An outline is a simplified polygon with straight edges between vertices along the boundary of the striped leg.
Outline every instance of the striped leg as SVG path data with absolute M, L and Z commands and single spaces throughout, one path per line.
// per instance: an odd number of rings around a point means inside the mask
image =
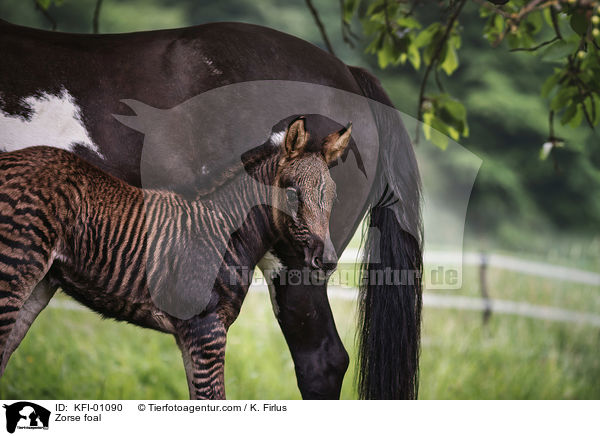
M 32 193 L 15 185 L 0 184 L 2 188 L 0 194 L 0 369 L 0 376 L 4 369 L 8 359 L 41 309 L 45 306 L 43 290 L 33 292 L 36 287 L 45 277 L 52 263 L 52 252 L 56 247 L 57 233 L 43 196 L 38 192 Z M 2 169 L 2 175 L 6 176 L 6 165 Z M 13 179 L 18 177 L 13 173 Z M 31 298 L 31 303 L 26 304 Z
M 24 338 L 31 325 L 38 315 L 47 305 L 50 300 L 57 290 L 57 286 L 50 285 L 47 279 L 43 279 L 35 288 L 20 310 L 16 314 L 16 321 L 9 334 L 0 357 L 0 377 L 4 372 L 9 359 Z
M 29 318 L 33 321 L 35 317 L 23 311 L 26 304 L 38 284 L 44 277 L 48 269 L 48 260 L 41 261 L 29 259 L 15 260 L 12 265 L 5 263 L 0 264 L 0 353 L 1 359 L 0 364 L 3 369 L 7 360 L 18 344 L 12 341 L 22 335 L 18 332 L 14 332 L 19 319 L 23 318 L 19 324 L 19 328 L 23 328 Z M 33 306 L 40 306 L 39 302 Z
M 176 329 L 176 339 L 181 350 L 187 377 L 189 390 L 191 399 L 225 399 L 224 368 L 226 333 L 225 326 L 215 312 L 205 315 L 193 317 L 189 320 L 178 321 Z

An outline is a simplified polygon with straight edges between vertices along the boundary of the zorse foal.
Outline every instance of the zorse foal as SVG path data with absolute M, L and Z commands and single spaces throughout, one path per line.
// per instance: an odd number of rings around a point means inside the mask
M 215 192 L 190 201 L 173 193 L 135 188 L 105 173 L 71 153 L 51 147 L 35 147 L 0 155 L 0 375 L 32 323 L 59 287 L 82 303 L 105 316 L 174 334 L 183 356 L 191 398 L 224 399 L 224 360 L 227 329 L 236 318 L 249 285 L 248 275 L 273 244 L 283 240 L 293 247 L 310 268 L 322 270 L 327 262 L 323 258 L 335 188 L 327 167 L 342 154 L 350 138 L 351 128 L 330 133 L 319 150 L 307 150 L 308 137 L 302 117 L 289 124 L 282 146 L 266 144 L 247 153 L 238 168 L 231 169 Z M 215 274 L 212 278 L 207 275 L 207 265 L 213 265 Z M 208 278 L 208 292 L 202 292 Z

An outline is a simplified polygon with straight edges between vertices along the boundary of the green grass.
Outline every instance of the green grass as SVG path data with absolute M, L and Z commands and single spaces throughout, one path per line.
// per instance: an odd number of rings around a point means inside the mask
M 461 398 L 600 398 L 600 352 L 600 329 L 589 326 L 549 322 L 508 315 L 494 315 L 488 325 L 483 328 L 480 313 L 443 309 L 425 308 L 424 313 L 420 399 Z M 178 349 L 170 336 L 109 320 L 103 320 L 93 313 L 51 308 L 42 313 L 9 363 L 5 376 L 0 381 L 0 399 L 30 398 L 47 399 L 187 399 L 187 387 Z M 226 388 L 229 399 L 289 399 L 300 398 L 289 353 L 271 310 L 267 295 L 251 291 L 238 320 L 230 330 L 227 353 Z M 494 297 L 521 299 L 536 304 L 549 303 L 564 304 L 573 309 L 600 310 L 597 293 L 594 300 L 592 290 L 569 285 L 569 289 L 559 289 L 563 284 L 544 284 L 538 280 L 497 273 L 489 276 Z M 355 302 L 332 300 L 332 306 L 340 334 L 351 356 L 355 356 L 353 344 L 355 312 Z M 354 357 L 343 385 L 342 398 L 354 399 Z M 465 286 L 462 295 L 476 294 L 476 286 Z M 473 283 L 474 276 L 467 271 L 464 283 Z M 588 300 L 587 306 L 580 299 Z

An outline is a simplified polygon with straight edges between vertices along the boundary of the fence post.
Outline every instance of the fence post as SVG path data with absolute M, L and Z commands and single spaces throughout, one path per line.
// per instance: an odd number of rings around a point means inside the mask
M 491 317 L 492 312 L 492 308 L 490 299 L 488 291 L 487 280 L 487 269 L 489 260 L 488 256 L 485 252 L 481 252 L 481 257 L 479 274 L 480 282 L 480 292 L 481 292 L 484 305 L 483 318 L 483 324 L 486 325 Z

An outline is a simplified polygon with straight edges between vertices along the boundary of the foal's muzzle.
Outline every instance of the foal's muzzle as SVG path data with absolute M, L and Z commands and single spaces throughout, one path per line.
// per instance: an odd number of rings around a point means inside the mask
M 326 272 L 332 271 L 336 268 L 338 259 L 332 244 L 330 240 L 329 243 L 324 243 L 322 239 L 317 237 L 313 236 L 304 250 L 304 262 L 309 268 Z

